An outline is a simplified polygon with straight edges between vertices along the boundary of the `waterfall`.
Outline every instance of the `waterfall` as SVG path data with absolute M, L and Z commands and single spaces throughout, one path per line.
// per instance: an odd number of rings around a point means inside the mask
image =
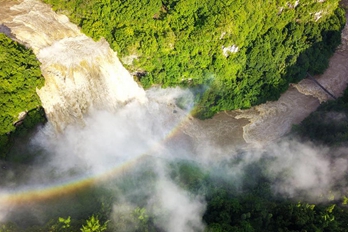
M 66 16 L 57 14 L 47 5 L 42 3 L 38 0 L 0 0 L 0 32 L 4 32 L 13 39 L 31 48 L 41 63 L 41 68 L 45 81 L 45 85 L 37 91 L 49 120 L 58 131 L 64 129 L 67 125 L 75 123 L 84 124 L 84 115 L 93 109 L 104 109 L 108 111 L 115 111 L 122 105 L 134 100 L 142 102 L 147 101 L 144 90 L 138 86 L 129 73 L 122 65 L 117 57 L 116 53 L 111 50 L 108 43 L 103 39 L 96 42 L 79 31 L 77 26 L 71 23 Z M 190 137 L 197 140 L 197 144 L 209 140 L 221 145 L 230 145 L 244 143 L 264 143 L 278 138 L 289 132 L 293 124 L 299 123 L 319 106 L 320 102 L 328 100 L 328 95 L 312 81 L 306 79 L 296 84 L 292 84 L 287 92 L 282 95 L 278 101 L 264 103 L 247 110 L 238 110 L 219 113 L 210 120 L 201 121 L 190 118 L 180 130 Z M 317 77 L 317 81 L 336 96 L 341 96 L 348 82 L 348 67 L 345 62 L 348 55 L 348 30 L 347 24 L 342 34 L 343 43 L 330 61 L 330 66 L 323 75 Z
M 66 16 L 57 14 L 47 5 L 37 0 L 22 0 L 19 4 L 7 1 L 2 9 L 0 23 L 3 32 L 7 32 L 9 36 L 32 49 L 41 63 L 41 70 L 45 80 L 45 85 L 37 91 L 49 121 L 59 132 L 71 123 L 84 124 L 83 115 L 94 109 L 102 109 L 113 111 L 130 101 L 135 100 L 145 102 L 146 98 L 144 90 L 138 86 L 129 72 L 123 67 L 116 54 L 109 46 L 105 39 L 96 42 L 82 33 L 77 26 L 71 23 Z

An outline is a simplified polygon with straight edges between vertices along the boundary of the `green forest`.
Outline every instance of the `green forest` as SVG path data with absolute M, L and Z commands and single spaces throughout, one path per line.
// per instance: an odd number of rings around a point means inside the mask
M 348 144 L 348 89 L 346 89 L 343 96 L 335 101 L 329 101 L 322 104 L 319 107 L 316 111 L 311 113 L 306 119 L 302 121 L 300 125 L 296 125 L 293 129 L 294 135 L 299 136 L 304 140 L 307 141 L 315 142 L 319 144 L 325 144 L 332 147 L 337 147 Z
M 44 79 L 41 74 L 40 64 L 33 52 L 18 43 L 13 41 L 4 34 L 0 32 L 0 117 L 0 157 L 4 158 L 11 143 L 9 142 L 16 136 L 26 134 L 26 131 L 36 126 L 36 124 L 45 120 L 43 109 L 42 110 L 40 100 L 36 92 L 36 88 L 40 88 L 44 83 Z M 24 113 L 22 117 L 18 117 L 20 113 Z
M 242 168 L 243 174 L 238 180 L 234 177 L 227 174 L 232 170 L 239 169 L 239 164 L 245 159 L 242 149 L 239 155 L 230 160 L 212 165 L 208 168 L 194 161 L 180 160 L 173 160 L 165 163 L 170 180 L 194 196 L 199 195 L 203 196 L 207 206 L 202 218 L 205 225 L 205 232 L 239 231 L 243 232 L 247 231 L 264 232 L 275 231 L 292 232 L 315 231 L 346 231 L 348 219 L 348 195 L 339 198 L 332 198 L 329 193 L 322 197 L 330 199 L 321 204 L 297 198 L 289 198 L 274 192 L 272 186 L 276 180 L 269 176 L 268 163 L 273 161 L 265 155 L 261 160 L 250 163 Z M 166 228 L 158 226 L 159 215 L 146 208 L 158 178 L 154 166 L 156 158 L 149 156 L 139 162 L 136 168 L 124 171 L 122 175 L 107 181 L 98 183 L 68 196 L 47 205 L 48 208 L 38 224 L 32 223 L 38 220 L 32 215 L 28 215 L 30 223 L 24 227 L 12 222 L 0 223 L 0 232 L 15 232 L 19 231 L 28 232 L 79 232 L 108 232 L 121 231 L 156 232 L 167 231 Z M 315 115 L 342 112 L 348 117 L 347 106 L 347 101 L 344 97 L 337 100 L 326 103 L 303 122 L 295 127 L 292 136 L 300 137 L 301 140 L 308 140 L 319 145 L 324 141 L 322 135 L 326 133 L 327 126 L 315 127 L 318 137 L 314 138 L 310 133 L 300 133 L 309 129 L 319 121 Z M 115 207 L 123 209 L 121 214 L 115 219 L 112 215 Z M 330 136 L 340 138 L 341 131 L 335 129 L 330 131 Z M 348 142 L 347 138 L 338 141 L 341 145 Z M 327 141 L 325 145 L 334 146 L 338 144 Z M 130 206 L 124 210 L 125 200 Z M 348 181 L 348 176 L 346 176 L 342 182 Z M 336 128 L 333 121 L 332 127 Z M 34 202 L 31 207 L 36 207 Z
M 97 40 L 103 36 L 118 54 L 124 64 L 136 77 L 145 88 L 156 85 L 164 87 L 175 86 L 189 87 L 195 95 L 196 106 L 192 114 L 200 118 L 209 118 L 219 111 L 245 108 L 278 98 L 280 94 L 286 90 L 290 82 L 296 82 L 305 77 L 306 73 L 317 74 L 323 72 L 328 64 L 328 60 L 340 42 L 340 33 L 345 23 L 345 11 L 338 6 L 339 0 L 314 1 L 308 0 L 290 2 L 286 0 L 269 1 L 235 0 L 136 0 L 44 0 L 58 12 L 68 15 L 72 21 L 80 26 L 83 32 Z
M 207 206 L 202 218 L 205 225 L 205 232 L 241 231 L 262 232 L 276 231 L 291 232 L 318 231 L 345 232 L 347 228 L 348 216 L 348 196 L 343 194 L 341 198 L 332 198 L 329 191 L 323 198 L 329 199 L 320 204 L 299 198 L 290 198 L 274 192 L 272 185 L 276 180 L 269 175 L 268 165 L 272 158 L 265 157 L 243 167 L 243 175 L 237 180 L 227 174 L 230 170 L 237 169 L 244 158 L 244 151 L 240 150 L 239 155 L 230 160 L 207 167 L 196 162 L 184 160 L 173 160 L 166 163 L 170 180 L 193 195 L 203 195 Z M 147 209 L 147 203 L 150 198 L 158 177 L 153 166 L 156 162 L 154 157 L 148 156 L 137 164 L 137 168 L 124 171 L 122 175 L 111 180 L 106 183 L 101 182 L 68 196 L 63 203 L 59 201 L 50 205 L 45 215 L 46 220 L 41 219 L 45 223 L 21 227 L 12 222 L 0 223 L 0 232 L 15 232 L 19 231 L 32 232 L 75 232 L 79 231 L 86 232 L 133 231 L 144 232 L 167 231 L 157 225 L 158 216 Z M 293 131 L 288 135 L 288 139 L 296 139 L 319 146 L 325 145 L 332 148 L 331 152 L 343 145 L 348 145 L 347 121 L 348 115 L 348 89 L 342 97 L 334 101 L 329 101 L 323 104 L 299 125 L 294 126 Z M 125 209 L 117 219 L 109 220 L 115 206 L 119 208 L 124 207 L 124 201 L 130 201 L 132 206 Z M 347 174 L 343 180 L 338 181 L 336 186 L 339 190 L 341 184 L 348 181 Z M 281 175 L 287 175 L 286 171 Z

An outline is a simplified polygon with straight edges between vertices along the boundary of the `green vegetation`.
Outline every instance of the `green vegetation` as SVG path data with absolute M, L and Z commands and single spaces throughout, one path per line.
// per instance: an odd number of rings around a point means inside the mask
M 41 105 L 39 98 L 36 93 L 36 88 L 43 86 L 44 81 L 39 66 L 40 65 L 32 51 L 27 49 L 23 46 L 12 40 L 2 33 L 0 33 L 0 117 L 0 157 L 4 158 L 14 137 L 21 135 L 25 135 L 27 131 L 34 127 L 37 123 L 45 121 L 43 109 L 39 106 Z M 23 113 L 22 118 L 19 117 L 20 113 Z
M 240 158 L 222 163 L 212 168 L 207 169 L 196 163 L 184 161 L 173 161 L 168 165 L 171 180 L 193 195 L 202 195 L 207 203 L 207 207 L 202 219 L 206 226 L 205 231 L 213 232 L 222 231 L 253 231 L 257 232 L 282 231 L 346 231 L 346 224 L 348 219 L 347 197 L 318 204 L 286 198 L 282 196 L 274 194 L 271 188 L 272 182 L 266 173 L 268 158 L 246 165 L 242 170 L 244 174 L 237 178 L 227 175 L 228 171 L 238 167 Z M 93 231 L 165 231 L 166 228 L 160 228 L 156 223 L 161 215 L 155 214 L 147 209 L 148 203 L 151 198 L 156 180 L 152 166 L 148 164 L 154 161 L 150 157 L 146 162 L 136 168 L 137 170 L 128 171 L 121 177 L 106 185 L 87 190 L 89 193 L 78 193 L 74 198 L 75 202 L 64 203 L 66 208 L 60 206 L 52 208 L 49 203 L 48 215 L 60 213 L 64 215 L 43 225 L 20 228 L 20 231 L 33 232 L 40 231 L 62 232 Z M 16 225 L 9 223 L 0 225 L 0 232 L 7 232 L 19 231 Z M 47 215 L 42 215 L 42 222 Z
M 342 203 L 338 201 L 321 204 L 312 204 L 282 197 L 274 194 L 270 187 L 274 183 L 266 176 L 267 164 L 270 160 L 266 158 L 258 162 L 251 163 L 243 168 L 244 175 L 237 179 L 221 174 L 238 167 L 238 158 L 226 164 L 223 164 L 213 171 L 208 172 L 204 172 L 199 166 L 182 162 L 177 163 L 177 169 L 176 178 L 179 183 L 184 183 L 184 187 L 190 191 L 198 193 L 204 189 L 204 193 L 207 204 L 207 208 L 203 216 L 204 221 L 207 225 L 206 231 L 214 232 L 221 231 L 314 231 L 345 231 L 345 225 L 348 218 L 348 212 Z
M 307 71 L 313 74 L 321 73 L 327 67 L 329 58 L 340 41 L 340 32 L 345 23 L 345 11 L 338 7 L 338 0 L 315 1 L 304 0 L 297 3 L 284 0 L 275 1 L 229 0 L 137 0 L 114 0 L 46 0 L 56 11 L 68 15 L 73 22 L 79 25 L 86 34 L 97 40 L 101 37 L 105 37 L 112 47 L 119 55 L 128 69 L 135 73 L 139 80 L 145 88 L 158 84 L 163 87 L 176 86 L 190 87 L 196 96 L 196 107 L 192 113 L 201 118 L 210 117 L 218 111 L 245 108 L 270 100 L 276 100 L 282 92 L 286 90 L 290 82 L 295 82 L 305 77 Z M 234 53 L 233 48 L 239 50 Z
M 101 232 L 106 230 L 107 228 L 107 222 L 106 222 L 102 225 L 100 225 L 99 219 L 93 215 L 86 221 L 86 225 L 83 225 L 81 229 L 79 229 L 83 232 Z
M 267 165 L 273 160 L 266 155 L 261 160 L 249 163 L 242 168 L 242 176 L 228 176 L 229 171 L 240 168 L 239 164 L 244 160 L 242 151 L 239 155 L 229 161 L 207 168 L 197 163 L 183 160 L 172 161 L 167 164 L 169 178 L 192 195 L 202 195 L 207 204 L 202 220 L 206 225 L 206 232 L 230 231 L 293 231 L 346 231 L 346 224 L 348 220 L 348 212 L 347 208 L 348 200 L 347 195 L 339 199 L 331 198 L 323 203 L 315 203 L 306 201 L 305 199 L 289 198 L 274 193 L 272 186 L 276 180 L 269 176 Z M 0 224 L 0 232 L 29 231 L 71 232 L 90 231 L 163 231 L 155 224 L 159 217 L 148 209 L 147 205 L 153 194 L 158 177 L 154 170 L 154 158 L 149 157 L 140 163 L 135 170 L 127 170 L 119 177 L 111 181 L 74 194 L 69 201 L 62 204 L 60 201 L 48 206 L 52 212 L 46 212 L 46 218 L 39 219 L 47 222 L 43 225 L 34 225 L 24 228 L 12 223 Z M 348 90 L 346 90 L 344 96 L 335 101 L 330 101 L 322 105 L 299 125 L 295 127 L 296 136 L 300 136 L 303 140 L 307 139 L 319 144 L 323 142 L 329 145 L 339 145 L 346 144 L 348 140 L 346 124 L 348 113 Z M 346 183 L 347 175 L 343 181 L 338 180 L 336 192 L 340 189 L 340 184 Z M 276 179 L 282 179 L 281 175 Z M 286 175 L 286 171 L 282 175 Z
M 319 106 L 317 110 L 313 112 L 299 125 L 294 126 L 293 130 L 294 134 L 301 137 L 304 140 L 309 140 L 313 142 L 319 143 L 323 143 L 329 146 L 333 146 L 346 145 L 348 142 L 348 89 L 346 89 L 343 96 L 337 100 L 333 101 L 328 101 Z

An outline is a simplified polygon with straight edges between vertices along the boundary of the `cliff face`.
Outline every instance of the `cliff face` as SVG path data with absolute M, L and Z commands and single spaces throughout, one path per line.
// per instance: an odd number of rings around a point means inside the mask
M 119 106 L 134 99 L 145 101 L 145 92 L 137 84 L 129 73 L 122 65 L 117 57 L 116 53 L 111 50 L 108 43 L 104 40 L 96 42 L 79 31 L 76 25 L 70 23 L 66 16 L 56 14 L 46 5 L 37 0 L 7 1 L 0 0 L 2 7 L 0 20 L 1 30 L 17 41 L 33 49 L 34 52 L 41 64 L 42 73 L 45 78 L 45 85 L 37 91 L 49 120 L 58 131 L 64 128 L 71 123 L 77 122 L 83 124 L 83 115 L 93 109 L 117 110 Z

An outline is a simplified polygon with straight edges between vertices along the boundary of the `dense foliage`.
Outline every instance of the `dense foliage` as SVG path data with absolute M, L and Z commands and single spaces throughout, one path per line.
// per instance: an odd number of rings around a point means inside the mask
M 338 100 L 326 102 L 320 105 L 318 109 L 310 114 L 300 125 L 294 126 L 293 133 L 294 131 L 297 136 L 301 136 L 303 140 L 308 140 L 319 143 L 323 143 L 330 146 L 334 146 L 343 145 L 347 144 L 348 140 L 348 89 L 346 89 L 343 96 L 338 99 Z
M 198 195 L 203 196 L 207 206 L 202 219 L 206 226 L 205 231 L 213 232 L 228 231 L 281 231 L 285 232 L 306 231 L 346 231 L 348 218 L 348 197 L 344 196 L 340 199 L 331 199 L 323 203 L 308 202 L 304 199 L 288 198 L 283 195 L 275 194 L 272 188 L 275 180 L 269 177 L 267 164 L 273 161 L 266 156 L 260 160 L 245 165 L 241 171 L 239 164 L 246 158 L 242 150 L 239 155 L 234 158 L 219 164 L 212 165 L 208 168 L 192 161 L 176 160 L 167 163 L 168 177 L 178 185 L 194 196 Z M 75 193 L 67 199 L 48 205 L 49 209 L 41 220 L 47 223 L 42 225 L 32 225 L 24 228 L 12 223 L 0 224 L 0 230 L 5 232 L 20 231 L 34 232 L 39 231 L 65 232 L 76 231 L 162 231 L 166 228 L 159 228 L 156 222 L 158 215 L 154 214 L 147 207 L 158 178 L 153 166 L 155 158 L 148 157 L 133 170 L 124 171 L 122 175 L 109 182 L 99 184 Z M 331 101 L 324 104 L 300 125 L 296 126 L 296 136 L 300 136 L 304 139 L 308 138 L 315 143 L 324 143 L 331 145 L 346 143 L 347 139 L 346 133 L 348 90 L 346 90 L 344 96 L 336 101 Z M 229 171 L 238 168 L 243 174 L 237 177 L 228 175 Z M 115 210 L 120 209 L 119 214 L 113 215 Z
M 239 180 L 229 178 L 228 175 L 222 176 L 221 173 L 212 172 L 207 175 L 196 176 L 192 178 L 192 170 L 196 169 L 196 173 L 199 167 L 180 163 L 180 167 L 186 166 L 179 175 L 181 182 L 186 184 L 186 187 L 193 191 L 197 190 L 197 183 L 203 184 L 206 191 L 206 199 L 208 206 L 203 218 L 207 225 L 206 231 L 266 231 L 345 231 L 346 220 L 348 220 L 348 212 L 345 206 L 346 202 L 339 201 L 322 204 L 312 204 L 285 198 L 275 194 L 271 188 L 272 182 L 267 175 L 267 158 L 260 161 L 251 163 L 243 168 L 244 174 Z M 226 166 L 230 169 L 237 168 L 238 164 L 238 158 L 230 163 L 222 165 L 221 169 L 227 171 Z
M 304 77 L 307 70 L 313 74 L 322 72 L 327 66 L 329 58 L 340 41 L 340 32 L 345 22 L 344 10 L 338 8 L 338 0 L 315 1 L 307 0 L 290 2 L 286 0 L 275 1 L 229 0 L 137 0 L 101 0 L 45 0 L 57 11 L 68 15 L 72 21 L 78 24 L 86 34 L 96 39 L 104 36 L 130 70 L 136 74 L 145 88 L 159 83 L 163 87 L 179 85 L 192 88 L 196 96 L 197 106 L 192 114 L 204 118 L 209 117 L 218 111 L 249 107 L 270 100 L 278 99 L 280 93 L 287 89 L 288 83 L 297 81 Z
M 26 49 L 25 47 L 10 39 L 2 33 L 0 33 L 0 157 L 3 156 L 8 147 L 11 137 L 10 133 L 15 131 L 16 127 L 20 126 L 21 130 L 16 132 L 22 134 L 26 130 L 31 128 L 37 123 L 45 119 L 43 111 L 40 107 L 41 104 L 39 98 L 36 93 L 36 88 L 40 88 L 44 82 L 39 66 L 40 64 L 31 50 Z M 18 116 L 23 113 L 22 118 Z
M 230 170 L 238 167 L 238 159 L 223 163 L 207 170 L 197 163 L 185 161 L 174 161 L 169 164 L 170 178 L 184 189 L 194 195 L 202 195 L 207 203 L 207 207 L 202 219 L 206 225 L 205 231 L 213 232 L 232 231 L 262 231 L 266 232 L 273 231 L 285 231 L 289 232 L 304 231 L 346 231 L 346 224 L 348 220 L 347 197 L 337 200 L 319 204 L 310 203 L 277 195 L 271 189 L 272 184 L 265 171 L 267 159 L 251 163 L 243 168 L 244 174 L 237 179 L 225 174 Z M 68 201 L 62 204 L 56 203 L 47 210 L 46 215 L 42 215 L 41 222 L 46 217 L 56 215 L 57 219 L 53 219 L 43 225 L 34 225 L 20 230 L 29 232 L 44 231 L 58 232 L 83 231 L 168 231 L 156 225 L 159 216 L 148 210 L 148 203 L 156 184 L 156 174 L 149 164 L 155 162 L 150 157 L 144 164 L 137 166 L 137 170 L 127 171 L 119 178 L 103 187 L 102 184 L 95 188 L 86 189 L 82 192 L 75 193 L 71 198 L 75 201 Z M 19 230 L 15 224 L 0 224 L 0 231 L 10 232 Z M 57 217 L 57 213 L 62 215 Z

